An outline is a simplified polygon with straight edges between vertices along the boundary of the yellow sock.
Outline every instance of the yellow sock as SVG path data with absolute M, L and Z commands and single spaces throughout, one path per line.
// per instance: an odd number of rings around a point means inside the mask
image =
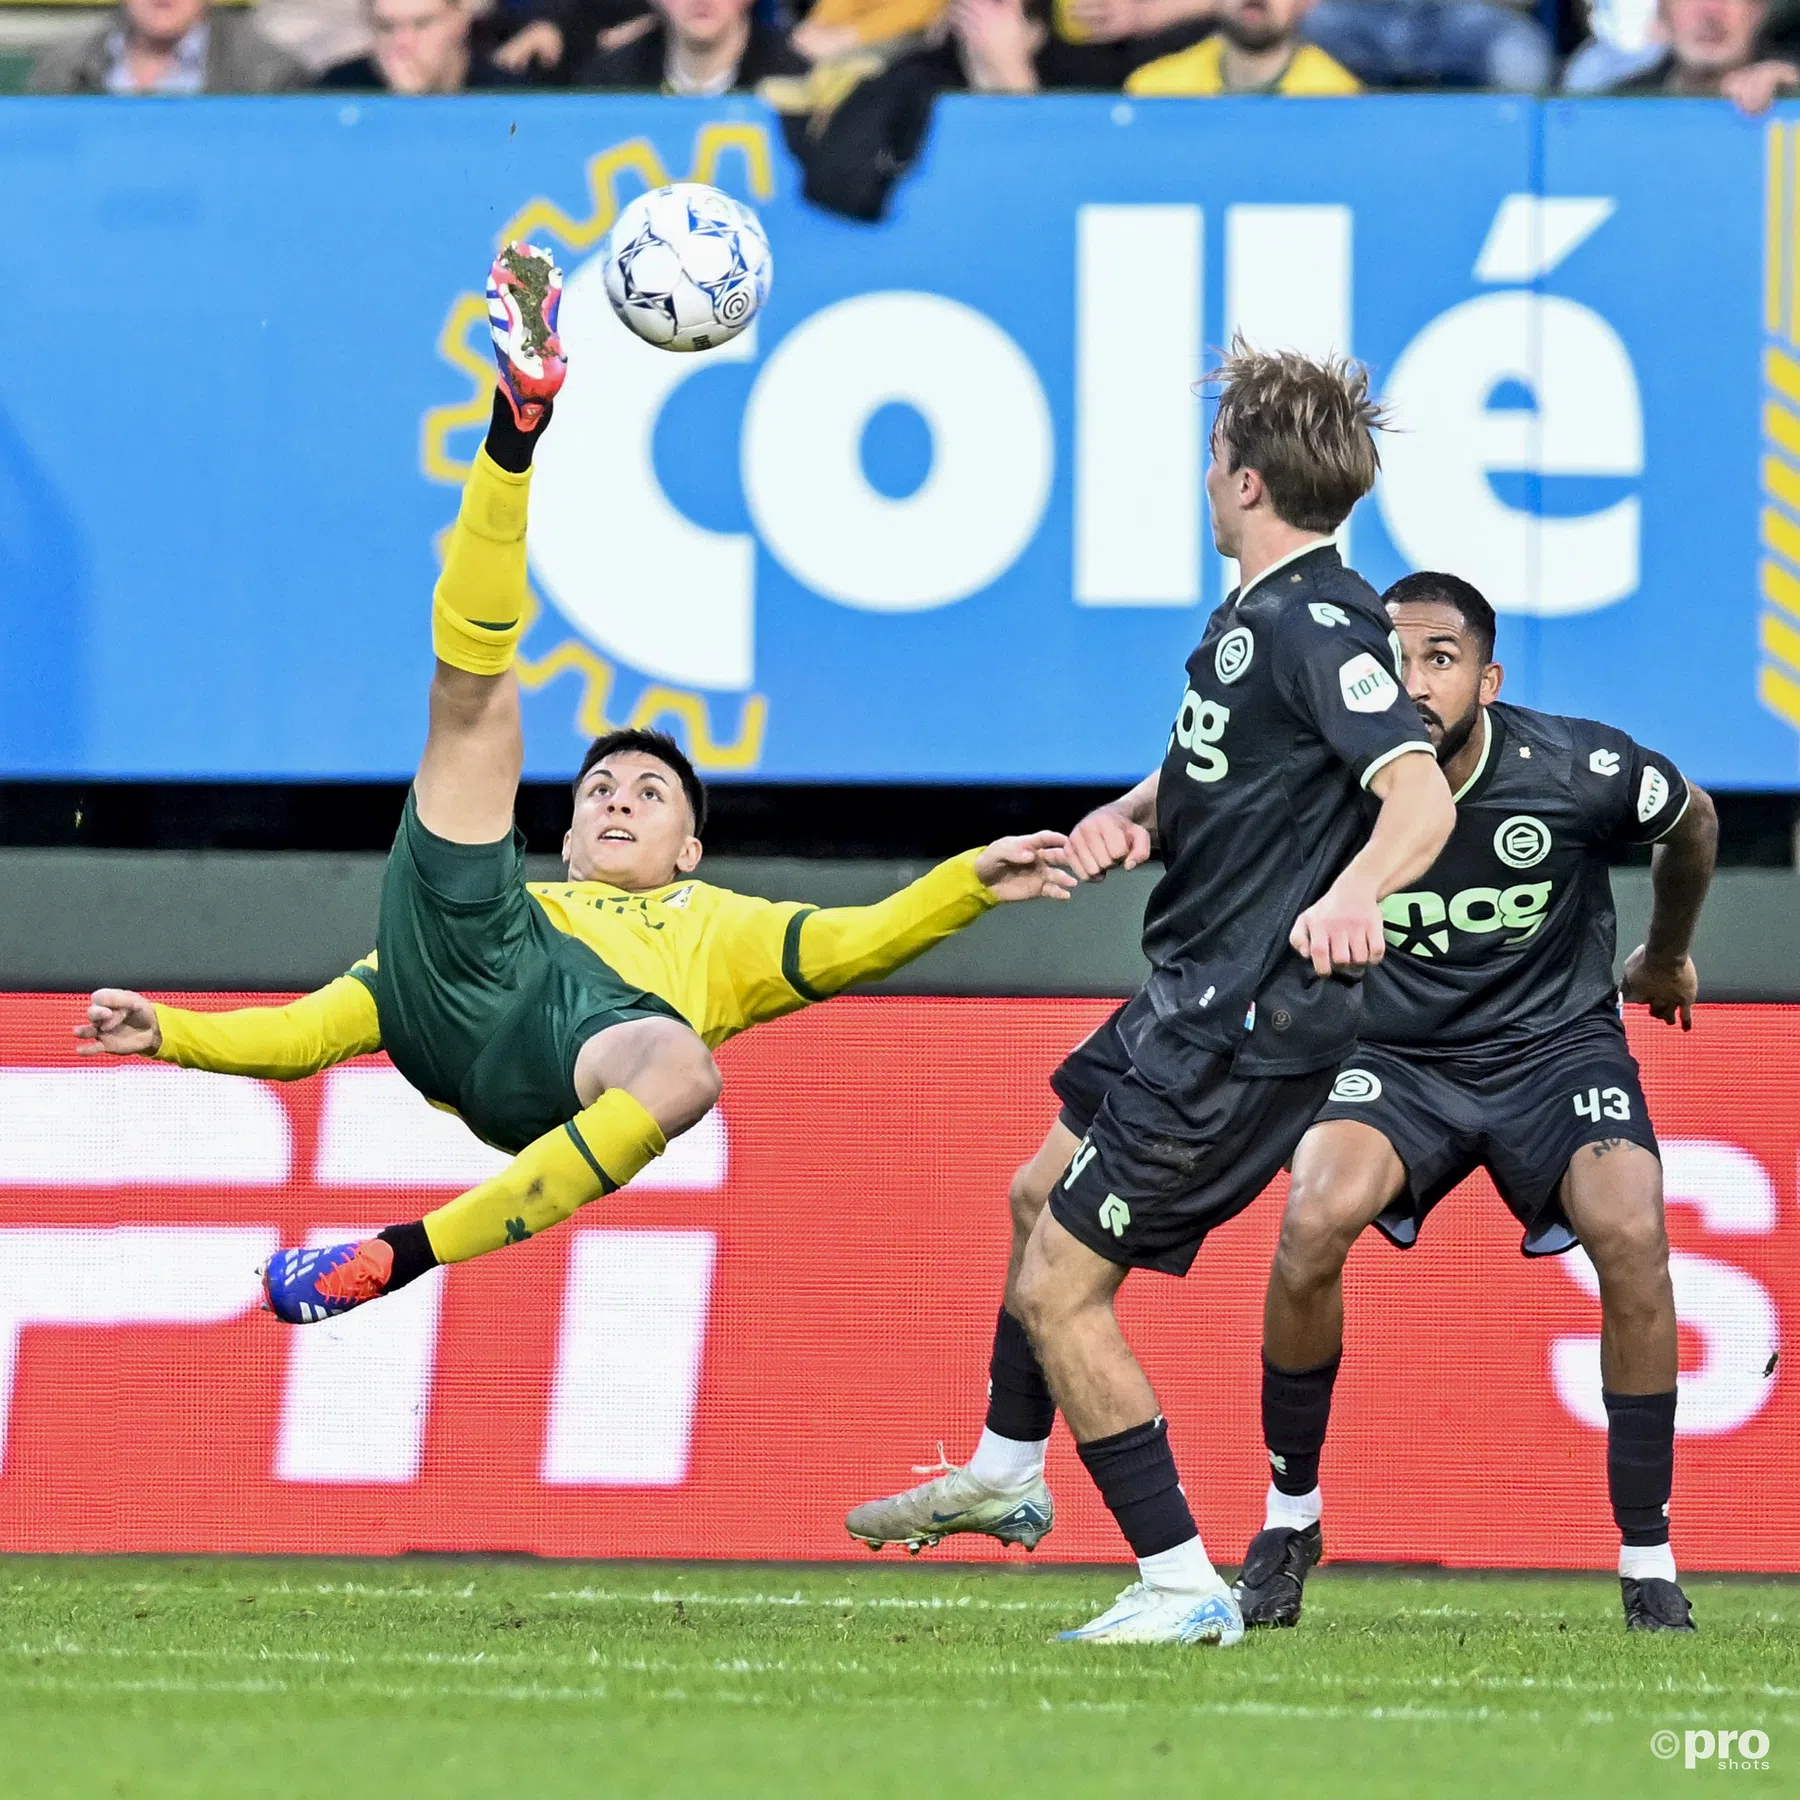
M 483 449 L 478 450 L 467 481 L 434 594 L 432 643 L 439 659 L 476 675 L 498 676 L 511 666 L 526 612 L 527 582 L 525 538 L 530 472 L 515 475 L 499 468 Z
M 624 1089 L 612 1089 L 567 1124 L 529 1144 L 505 1170 L 424 1218 L 423 1225 L 439 1263 L 462 1262 L 510 1243 L 521 1242 L 566 1219 L 586 1202 L 622 1187 L 667 1147 L 664 1134 L 644 1107 Z

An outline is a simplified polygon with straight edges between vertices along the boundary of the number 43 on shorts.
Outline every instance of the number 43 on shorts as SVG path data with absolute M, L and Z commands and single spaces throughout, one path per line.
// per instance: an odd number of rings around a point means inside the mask
M 1605 1088 L 1591 1087 L 1584 1093 L 1576 1093 L 1573 1097 L 1573 1105 L 1576 1112 L 1582 1118 L 1594 1121 L 1604 1118 L 1621 1121 L 1629 1120 L 1631 1116 L 1630 1096 L 1623 1090 L 1615 1086 Z

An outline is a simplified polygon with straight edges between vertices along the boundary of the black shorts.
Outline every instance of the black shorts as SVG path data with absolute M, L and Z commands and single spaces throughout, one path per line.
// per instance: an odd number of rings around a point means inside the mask
M 1525 1228 L 1522 1250 L 1526 1255 L 1556 1255 L 1577 1242 L 1559 1199 L 1562 1180 L 1578 1149 L 1604 1139 L 1624 1139 L 1659 1155 L 1639 1077 L 1621 1025 L 1609 1013 L 1584 1022 L 1511 1058 L 1503 1067 L 1360 1044 L 1344 1063 L 1318 1120 L 1353 1119 L 1382 1132 L 1406 1168 L 1409 1189 L 1374 1222 L 1397 1246 L 1410 1247 L 1431 1208 L 1479 1167 L 1486 1169 L 1510 1210 Z
M 1095 1253 L 1117 1265 L 1185 1275 L 1207 1233 L 1244 1210 L 1286 1164 L 1333 1083 L 1332 1069 L 1295 1076 L 1247 1078 L 1233 1074 L 1231 1055 L 1195 1047 L 1176 1035 L 1142 992 L 1075 1048 L 1052 1077 L 1051 1085 L 1063 1104 L 1062 1121 L 1083 1139 L 1066 1174 L 1053 1189 L 1048 1203 L 1057 1222 Z

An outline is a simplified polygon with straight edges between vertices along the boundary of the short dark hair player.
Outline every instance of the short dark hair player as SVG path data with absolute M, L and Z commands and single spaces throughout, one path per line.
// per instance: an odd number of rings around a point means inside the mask
M 488 1180 L 428 1214 L 352 1243 L 278 1250 L 262 1273 L 267 1306 L 287 1323 L 313 1324 L 390 1293 L 440 1264 L 464 1261 L 534 1236 L 630 1181 L 714 1106 L 723 1082 L 712 1052 L 736 1033 L 894 969 L 1002 901 L 1064 896 L 1075 880 L 1060 865 L 1066 840 L 1056 832 L 1007 839 L 951 859 L 878 905 L 825 909 L 740 895 L 697 879 L 706 797 L 686 756 L 663 734 L 625 729 L 598 739 L 583 761 L 564 849 L 567 881 L 528 884 L 513 808 L 524 756 L 514 651 L 528 616 L 525 537 L 532 462 L 566 369 L 556 325 L 562 278 L 546 251 L 514 243 L 493 264 L 487 297 L 500 375 L 488 437 L 470 472 L 433 601 L 434 650 L 426 742 L 384 876 L 375 956 L 293 1005 L 206 1015 L 155 1005 L 123 989 L 96 992 L 78 1036 L 86 1053 L 136 1053 L 223 1072 L 290 1079 L 379 1048 L 420 1093 L 514 1159 Z

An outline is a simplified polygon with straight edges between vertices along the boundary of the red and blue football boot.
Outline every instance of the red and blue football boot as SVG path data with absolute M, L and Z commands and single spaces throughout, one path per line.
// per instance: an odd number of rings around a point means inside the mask
M 555 398 L 567 374 L 567 363 L 556 327 L 564 279 L 549 250 L 516 241 L 507 245 L 492 264 L 486 290 L 489 321 L 502 386 L 519 430 L 533 432 L 543 419 L 546 404 Z
M 260 1270 L 266 1308 L 287 1324 L 320 1323 L 385 1294 L 392 1276 L 394 1253 L 390 1244 L 378 1237 L 358 1242 L 278 1250 Z

